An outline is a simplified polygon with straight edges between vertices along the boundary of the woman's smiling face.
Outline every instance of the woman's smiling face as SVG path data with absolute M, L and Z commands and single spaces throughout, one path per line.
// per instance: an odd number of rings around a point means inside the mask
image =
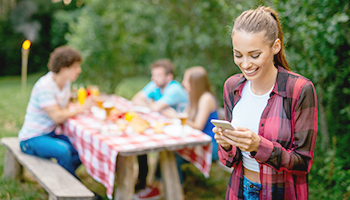
M 235 64 L 239 67 L 243 74 L 248 80 L 253 82 L 258 80 L 262 80 L 270 77 L 274 67 L 274 55 L 278 53 L 280 49 L 280 42 L 278 38 L 272 46 L 266 42 L 265 42 L 263 33 L 249 33 L 238 31 L 232 36 L 233 50 L 234 60 Z

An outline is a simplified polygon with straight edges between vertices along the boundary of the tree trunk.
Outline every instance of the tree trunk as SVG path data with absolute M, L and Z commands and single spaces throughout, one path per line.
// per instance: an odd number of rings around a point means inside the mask
M 323 104 L 324 90 L 320 87 L 319 86 L 318 95 L 319 113 L 319 133 L 321 133 L 321 149 L 324 150 L 328 149 L 329 145 L 329 135 L 327 123 L 326 114 L 325 108 Z M 321 83 L 320 85 L 322 85 Z

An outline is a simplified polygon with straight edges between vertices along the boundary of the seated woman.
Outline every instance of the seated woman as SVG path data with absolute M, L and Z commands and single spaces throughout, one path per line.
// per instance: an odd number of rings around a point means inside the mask
M 82 71 L 80 66 L 82 59 L 80 53 L 70 47 L 64 46 L 55 49 L 53 53 L 51 53 L 48 64 L 49 72 L 38 80 L 33 87 L 27 109 L 23 126 L 18 135 L 21 150 L 25 153 L 44 158 L 55 158 L 59 164 L 76 177 L 75 171 L 81 163 L 77 152 L 69 140 L 66 135 L 56 135 L 55 130 L 58 125 L 64 123 L 67 119 L 83 112 L 91 107 L 96 102 L 90 97 L 87 98 L 82 106 L 74 110 L 69 110 L 68 105 L 70 98 L 70 92 L 71 82 L 74 82 Z
M 211 129 L 215 126 L 209 121 L 212 119 L 218 119 L 218 108 L 216 99 L 211 89 L 211 85 L 206 71 L 203 67 L 199 66 L 189 68 L 185 72 L 182 84 L 189 95 L 189 105 L 187 109 L 188 117 L 187 124 L 192 127 L 201 130 L 212 138 L 212 161 L 218 160 L 218 144 L 214 138 L 214 134 Z M 176 155 L 177 162 L 181 184 L 183 182 L 182 177 L 181 165 L 186 162 L 182 157 Z

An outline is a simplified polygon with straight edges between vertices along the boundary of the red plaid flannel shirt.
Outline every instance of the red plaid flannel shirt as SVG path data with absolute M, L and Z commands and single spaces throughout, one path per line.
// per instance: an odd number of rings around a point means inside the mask
M 277 199 L 277 189 L 283 189 L 284 193 L 284 199 L 296 199 L 294 200 L 308 199 L 308 173 L 312 165 L 312 162 L 317 133 L 318 117 L 317 112 L 317 99 L 315 90 L 311 81 L 300 75 L 286 70 L 279 66 L 275 85 L 268 101 L 267 105 L 262 114 L 259 127 L 259 135 L 262 140 L 257 152 L 251 152 L 251 156 L 256 159 L 259 164 L 260 170 L 260 177 L 262 188 L 260 195 L 261 200 Z M 240 148 L 234 147 L 229 151 L 225 151 L 220 145 L 219 150 L 219 156 L 222 163 L 229 167 L 234 167 L 228 186 L 226 193 L 226 200 L 243 199 L 243 175 L 242 154 Z M 225 82 L 224 89 L 224 96 L 225 117 L 227 121 L 232 121 L 232 109 L 240 99 L 242 90 L 246 80 L 240 73 L 232 76 Z

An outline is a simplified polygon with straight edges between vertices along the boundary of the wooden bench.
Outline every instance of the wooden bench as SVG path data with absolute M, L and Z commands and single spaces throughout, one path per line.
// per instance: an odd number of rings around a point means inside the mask
M 33 174 L 36 179 L 44 189 L 48 192 L 49 196 L 49 200 L 91 200 L 95 195 L 84 185 L 67 171 L 62 167 L 55 162 L 48 159 L 45 159 L 23 153 L 20 149 L 19 144 L 17 137 L 9 137 L 1 139 L 1 144 L 7 147 L 4 166 L 3 176 L 8 177 L 14 178 L 18 178 L 22 173 L 21 171 L 23 166 L 29 171 Z

